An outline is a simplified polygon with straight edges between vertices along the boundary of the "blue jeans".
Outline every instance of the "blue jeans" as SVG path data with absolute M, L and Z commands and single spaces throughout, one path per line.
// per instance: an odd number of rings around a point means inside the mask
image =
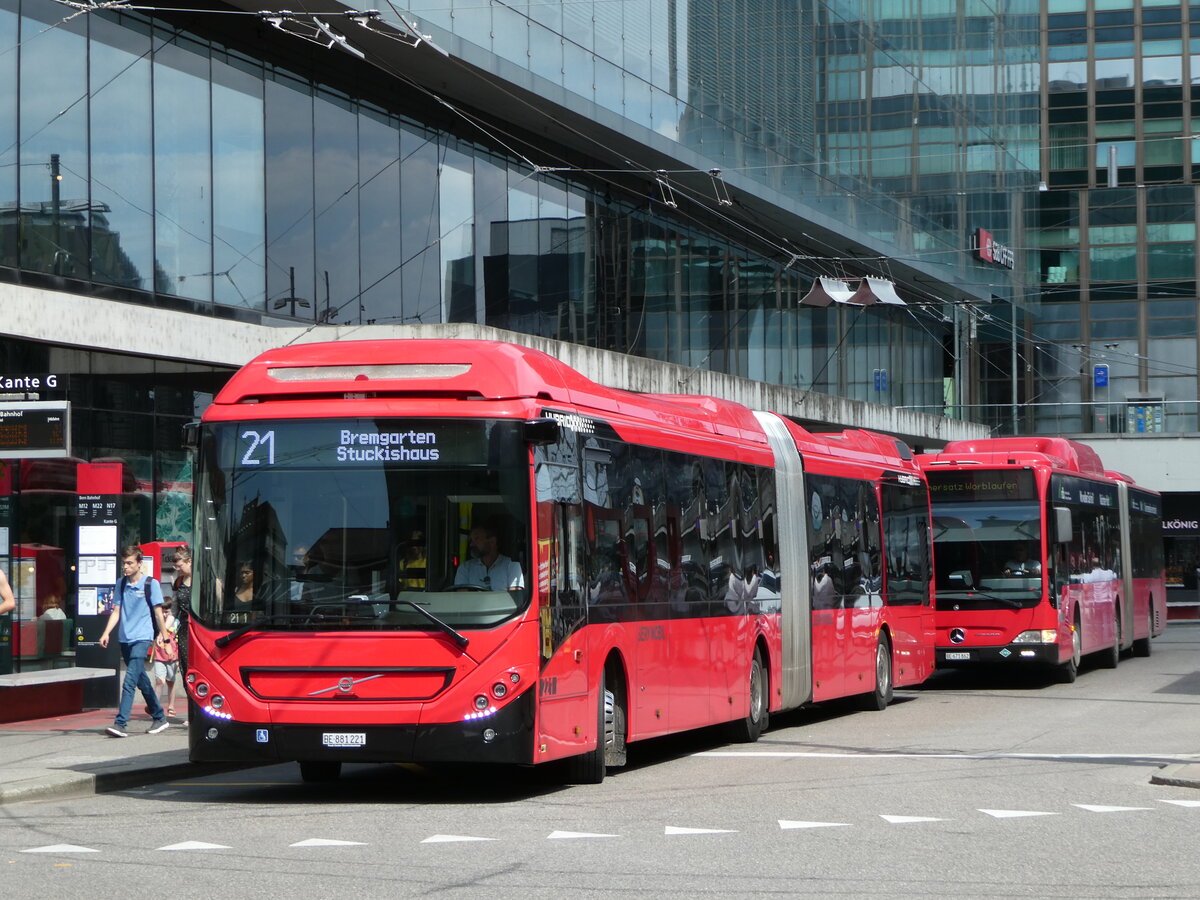
M 123 683 L 120 705 L 115 721 L 116 726 L 123 728 L 127 725 L 133 702 L 136 689 L 140 689 L 146 701 L 148 710 L 156 723 L 165 717 L 165 712 L 157 696 L 150 678 L 145 670 L 146 659 L 153 641 L 139 641 L 120 644 L 122 657 L 127 667 Z

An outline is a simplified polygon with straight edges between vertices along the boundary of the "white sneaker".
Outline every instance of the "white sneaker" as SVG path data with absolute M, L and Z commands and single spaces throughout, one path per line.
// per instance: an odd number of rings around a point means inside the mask
M 170 725 L 169 721 L 164 717 L 163 719 L 153 722 L 147 730 L 146 734 L 157 734 L 166 730 Z

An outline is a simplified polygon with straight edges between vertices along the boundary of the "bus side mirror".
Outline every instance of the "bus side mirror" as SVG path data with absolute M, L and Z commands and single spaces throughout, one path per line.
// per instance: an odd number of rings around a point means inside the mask
M 1053 543 L 1068 543 L 1072 540 L 1073 526 L 1071 510 L 1065 507 L 1053 507 L 1054 517 L 1054 532 L 1052 537 Z
M 948 580 L 953 584 L 957 583 L 966 589 L 974 589 L 973 574 L 968 570 L 957 570 L 949 573 Z
M 182 444 L 185 449 L 195 451 L 199 445 L 199 440 L 200 422 L 190 422 L 182 425 Z
M 525 442 L 532 445 L 550 445 L 558 443 L 560 438 L 560 425 L 557 420 L 550 418 L 541 418 L 532 420 L 528 420 L 522 423 L 522 436 Z

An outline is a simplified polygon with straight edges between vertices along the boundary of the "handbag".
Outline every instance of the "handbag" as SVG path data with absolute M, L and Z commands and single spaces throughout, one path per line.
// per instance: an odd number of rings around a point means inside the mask
M 162 632 L 163 642 L 160 646 L 156 640 L 152 645 L 151 655 L 155 661 L 167 663 L 179 661 L 179 648 L 175 634 L 176 624 L 167 624 L 166 629 Z

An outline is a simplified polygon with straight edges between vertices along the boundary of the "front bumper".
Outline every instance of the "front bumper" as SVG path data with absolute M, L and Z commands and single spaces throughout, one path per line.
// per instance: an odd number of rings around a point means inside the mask
M 527 764 L 533 762 L 534 690 L 528 690 L 491 716 L 462 722 L 418 725 L 274 724 L 240 722 L 213 717 L 189 700 L 189 755 L 192 762 L 238 762 L 266 764 L 298 760 L 376 763 L 399 762 L 465 762 Z M 363 734 L 361 747 L 329 747 L 323 742 L 325 735 Z M 485 731 L 495 733 L 491 740 L 485 740 Z
M 1045 644 L 1011 643 L 1006 645 L 996 646 L 965 646 L 936 647 L 936 668 L 952 668 L 983 664 L 1020 664 L 1033 663 L 1056 665 L 1060 663 L 1060 649 L 1058 644 Z

